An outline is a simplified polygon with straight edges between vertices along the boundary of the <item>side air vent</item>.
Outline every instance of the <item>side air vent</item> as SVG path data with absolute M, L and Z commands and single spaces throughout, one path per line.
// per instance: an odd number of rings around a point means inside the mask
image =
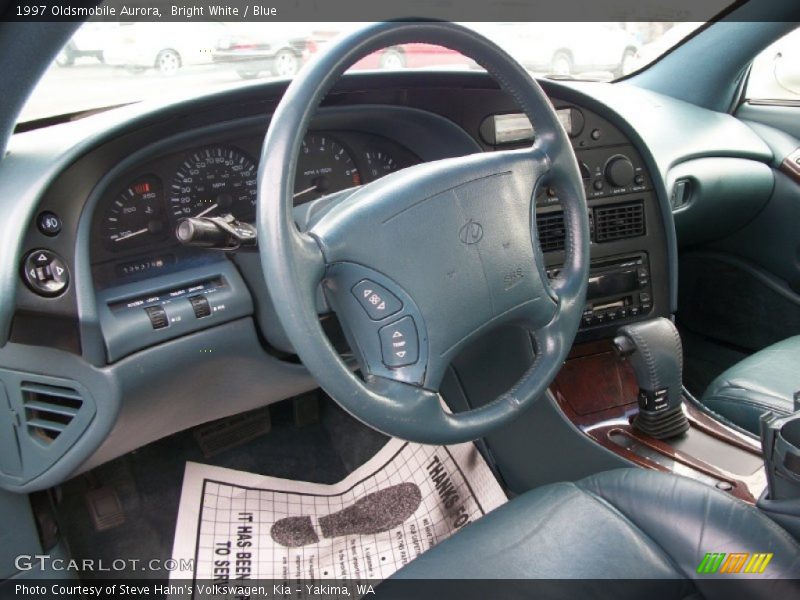
M 563 251 L 565 246 L 565 238 L 564 217 L 563 212 L 551 212 L 553 213 L 536 214 L 538 236 L 542 252 Z
M 45 444 L 49 444 L 56 440 L 69 425 L 78 413 L 82 406 L 84 401 L 79 392 L 70 388 L 43 384 L 25 381 L 21 383 L 22 400 L 25 413 L 25 424 L 32 436 Z
M 642 200 L 620 204 L 597 207 L 594 211 L 595 241 L 599 243 L 613 241 L 645 235 L 644 209 Z

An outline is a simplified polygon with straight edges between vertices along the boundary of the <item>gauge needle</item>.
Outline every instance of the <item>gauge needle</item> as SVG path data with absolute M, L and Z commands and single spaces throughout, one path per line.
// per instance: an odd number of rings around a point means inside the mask
M 137 236 L 148 232 L 149 230 L 148 228 L 145 228 L 120 236 L 113 241 L 118 242 Z
M 297 198 L 303 195 L 312 191 L 316 191 L 317 190 L 317 186 L 315 185 L 296 193 L 294 193 L 293 198 Z
M 214 204 L 198 214 L 196 217 L 202 217 L 206 215 L 218 207 L 218 204 L 214 203 L 216 204 Z

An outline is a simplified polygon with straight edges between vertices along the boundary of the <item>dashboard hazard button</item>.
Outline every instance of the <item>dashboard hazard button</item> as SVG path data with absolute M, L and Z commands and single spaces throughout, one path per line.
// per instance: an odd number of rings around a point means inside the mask
M 403 305 L 401 301 L 384 287 L 368 279 L 364 279 L 355 285 L 352 289 L 353 294 L 372 320 L 378 321 L 397 313 L 402 309 Z
M 412 365 L 418 361 L 419 352 L 418 347 L 419 343 L 415 322 L 411 316 L 406 316 L 380 329 L 379 332 L 383 362 L 387 367 L 394 368 Z

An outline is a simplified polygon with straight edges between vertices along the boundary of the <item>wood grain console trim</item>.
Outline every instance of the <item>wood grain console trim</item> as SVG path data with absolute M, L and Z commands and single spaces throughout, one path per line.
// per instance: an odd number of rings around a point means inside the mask
M 783 160 L 779 170 L 787 175 L 797 183 L 800 184 L 800 148 L 798 148 Z
M 752 490 L 740 476 L 678 450 L 667 441 L 654 439 L 632 427 L 631 423 L 638 411 L 637 397 L 638 388 L 633 370 L 627 362 L 618 358 L 609 341 L 576 346 L 551 386 L 552 391 L 561 410 L 583 433 L 605 448 L 644 468 L 668 472 L 675 470 L 639 454 L 615 442 L 614 436 L 622 436 L 680 465 L 684 474 L 695 472 L 727 484 L 732 495 L 751 504 L 755 503 L 760 490 Z M 761 449 L 758 442 L 722 424 L 686 401 L 684 405 L 690 427 L 755 456 L 761 456 Z

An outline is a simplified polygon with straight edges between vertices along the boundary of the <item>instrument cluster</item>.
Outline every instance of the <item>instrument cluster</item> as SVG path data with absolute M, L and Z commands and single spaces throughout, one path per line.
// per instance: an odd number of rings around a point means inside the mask
M 152 160 L 108 189 L 95 212 L 93 243 L 93 263 L 111 262 L 178 244 L 174 232 L 179 222 L 186 217 L 217 216 L 231 213 L 239 221 L 254 222 L 256 214 L 258 162 L 261 137 L 199 145 Z M 339 132 L 310 132 L 305 136 L 298 159 L 294 196 L 295 206 L 341 190 L 371 182 L 392 172 L 420 162 L 409 150 L 386 138 L 360 133 L 343 131 Z M 121 277 L 127 272 L 117 270 Z

